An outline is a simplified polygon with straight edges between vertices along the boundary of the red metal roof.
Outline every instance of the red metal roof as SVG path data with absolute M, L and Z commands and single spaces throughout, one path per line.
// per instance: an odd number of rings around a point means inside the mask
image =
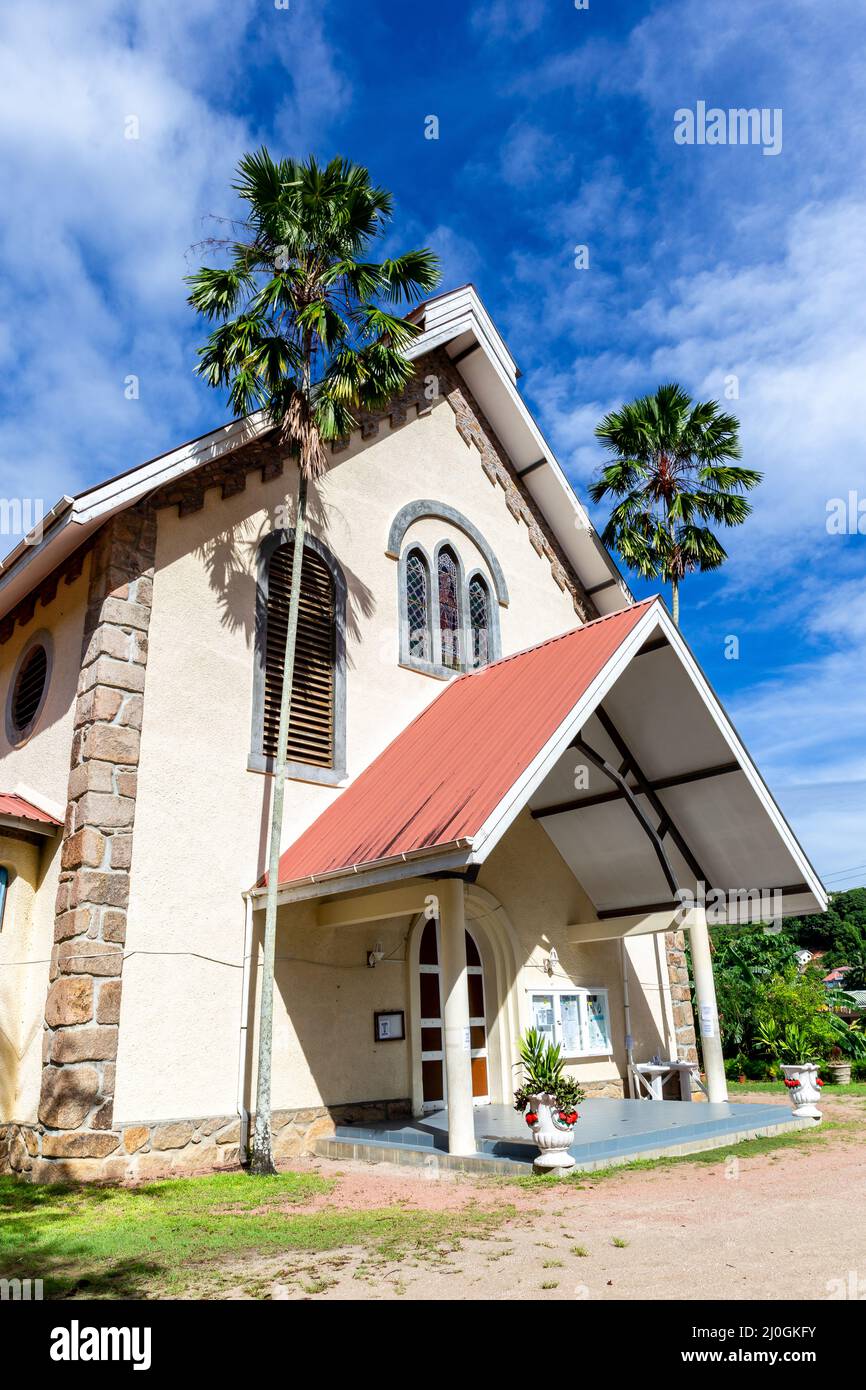
M 280 885 L 427 849 L 435 849 L 474 836 L 567 716 L 655 599 L 651 599 L 455 679 L 391 743 L 281 856 Z
M 62 822 L 14 793 L 0 793 L 0 814 L 21 819 L 31 820 L 50 825 L 60 826 Z

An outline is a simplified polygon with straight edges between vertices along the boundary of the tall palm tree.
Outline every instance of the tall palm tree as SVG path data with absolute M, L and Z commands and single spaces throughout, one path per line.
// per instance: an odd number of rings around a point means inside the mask
M 261 997 L 255 1130 L 249 1167 L 254 1173 L 274 1173 L 271 1122 L 271 1077 L 274 968 L 279 868 L 296 643 L 309 483 L 326 471 L 326 442 L 350 434 L 359 408 L 380 409 L 409 381 L 414 368 L 403 354 L 418 329 L 396 311 L 403 301 L 414 302 L 438 282 L 438 259 L 426 248 L 377 262 L 366 259 L 371 243 L 383 233 L 392 213 L 392 195 L 372 184 L 368 170 L 337 157 L 322 167 L 314 158 L 274 160 L 264 147 L 241 158 L 235 190 L 247 206 L 246 220 L 233 228 L 234 238 L 210 243 L 228 252 L 229 264 L 221 268 L 202 267 L 190 278 L 189 304 L 216 326 L 199 352 L 197 372 L 215 388 L 226 388 L 236 418 L 261 409 L 298 458 L 299 483 L 270 833 Z
M 679 588 L 687 572 L 716 570 L 728 556 L 709 524 L 732 526 L 741 524 L 752 510 L 744 494 L 759 484 L 763 475 L 730 462 L 741 457 L 738 418 L 722 412 L 715 401 L 694 403 L 680 385 L 670 383 L 606 416 L 594 431 L 613 457 L 588 492 L 595 503 L 607 495 L 621 499 L 611 512 L 602 537 L 606 545 L 616 547 L 626 564 L 643 578 L 657 578 L 672 585 L 672 618 L 679 625 Z

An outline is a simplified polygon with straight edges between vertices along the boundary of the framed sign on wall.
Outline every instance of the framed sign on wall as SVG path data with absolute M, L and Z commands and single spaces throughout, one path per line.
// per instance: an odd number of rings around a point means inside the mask
M 376 1042 L 380 1042 L 405 1039 L 404 1011 L 381 1011 L 374 1013 L 374 1036 Z

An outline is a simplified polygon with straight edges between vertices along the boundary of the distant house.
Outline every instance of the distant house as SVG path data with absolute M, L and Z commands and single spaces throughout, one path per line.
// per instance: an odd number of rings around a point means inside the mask
M 824 978 L 824 984 L 829 989 L 842 989 L 845 978 L 851 967 L 846 965 L 831 970 Z
M 813 953 L 805 947 L 796 952 L 796 960 L 799 969 L 804 969 L 813 959 Z

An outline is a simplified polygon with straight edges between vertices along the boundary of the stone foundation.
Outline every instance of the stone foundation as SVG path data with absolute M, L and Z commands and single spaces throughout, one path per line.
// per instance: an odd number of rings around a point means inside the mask
M 40 1124 L 0 1124 L 0 1172 L 14 1172 L 34 1182 L 144 1182 L 156 1179 L 240 1168 L 240 1119 L 237 1115 L 120 1125 L 110 1131 L 56 1132 Z M 410 1116 L 412 1107 L 408 1099 L 275 1111 L 273 1115 L 274 1155 L 278 1165 L 313 1152 L 316 1140 L 333 1134 L 338 1124 L 357 1125 Z
M 586 1081 L 578 1082 L 585 1094 L 587 1099 L 604 1098 L 610 1098 L 621 1099 L 625 1098 L 625 1085 L 622 1077 L 615 1080 L 594 1082 Z

